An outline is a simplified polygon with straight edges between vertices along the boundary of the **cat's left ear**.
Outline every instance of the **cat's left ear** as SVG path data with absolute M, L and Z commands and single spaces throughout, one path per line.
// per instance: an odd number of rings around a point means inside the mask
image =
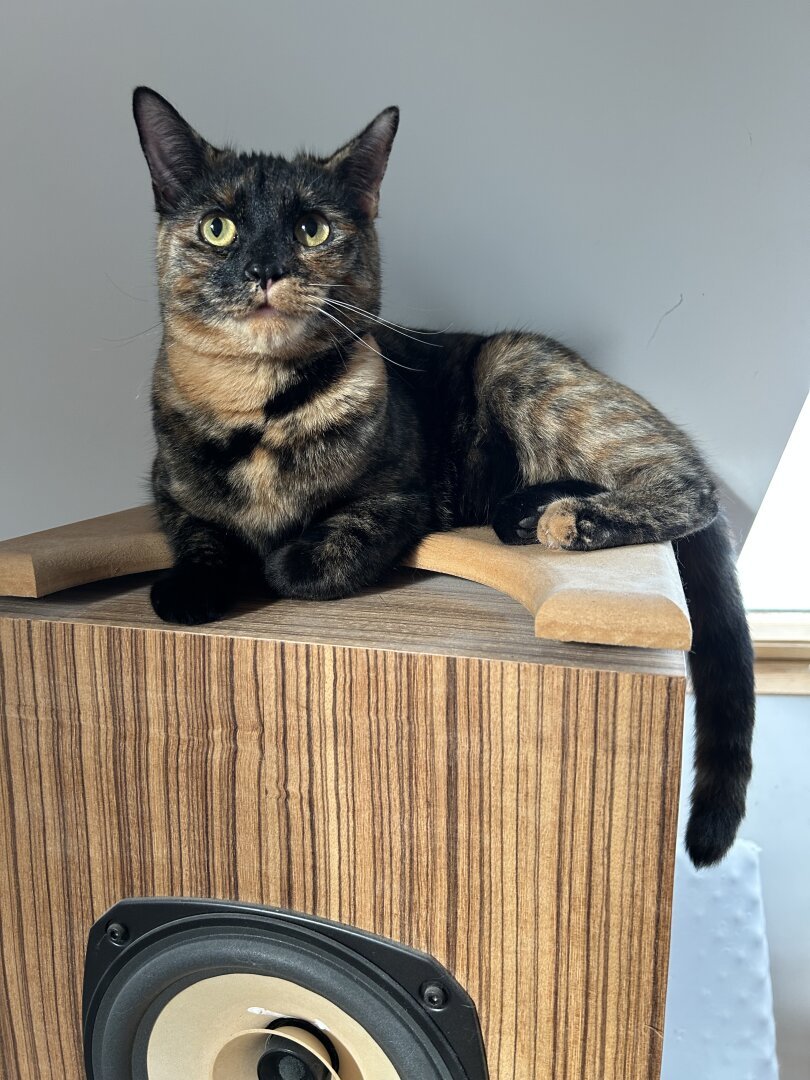
M 337 173 L 347 184 L 353 192 L 361 210 L 371 221 L 377 216 L 380 188 L 399 121 L 399 108 L 391 106 L 382 112 L 361 132 L 322 163 Z

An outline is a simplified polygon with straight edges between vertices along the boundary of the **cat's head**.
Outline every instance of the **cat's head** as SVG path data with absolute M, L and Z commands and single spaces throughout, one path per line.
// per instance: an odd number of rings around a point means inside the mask
M 289 160 L 277 156 L 218 149 L 206 142 L 162 96 L 142 86 L 135 91 L 133 107 L 141 143 L 149 168 L 159 218 L 157 251 L 161 305 L 167 334 L 207 353 L 292 359 L 330 344 L 330 335 L 344 342 L 351 338 L 338 322 L 360 334 L 370 325 L 354 308 L 377 314 L 379 307 L 379 258 L 375 226 L 380 187 L 398 122 L 398 110 L 390 107 L 378 115 L 361 133 L 330 156 L 322 158 L 302 153 Z

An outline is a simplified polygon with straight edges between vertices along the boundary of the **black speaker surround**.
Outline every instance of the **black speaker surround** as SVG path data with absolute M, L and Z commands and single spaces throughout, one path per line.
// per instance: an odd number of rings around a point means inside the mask
M 222 901 L 139 899 L 121 901 L 91 928 L 87 949 L 83 1009 L 87 1080 L 240 1080 L 268 1075 L 379 1080 L 382 1074 L 408 1080 L 487 1080 L 488 1075 L 478 1016 L 470 996 L 440 963 L 426 954 L 343 925 L 292 912 Z M 279 1072 L 275 1062 L 284 1047 L 299 1064 Z

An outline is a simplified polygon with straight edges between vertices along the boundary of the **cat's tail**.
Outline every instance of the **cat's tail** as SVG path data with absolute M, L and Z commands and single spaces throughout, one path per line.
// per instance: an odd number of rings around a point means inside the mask
M 686 836 L 686 849 L 697 868 L 714 864 L 724 856 L 734 840 L 745 813 L 746 791 L 752 768 L 751 753 L 755 708 L 753 649 L 736 573 L 734 554 L 726 520 L 721 514 L 712 524 L 674 544 L 693 628 L 693 644 L 688 658 L 695 700 L 695 777 Z

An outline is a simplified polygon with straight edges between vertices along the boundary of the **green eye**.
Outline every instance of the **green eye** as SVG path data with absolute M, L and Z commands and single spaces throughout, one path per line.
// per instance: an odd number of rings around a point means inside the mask
M 227 217 L 217 214 L 210 214 L 202 219 L 199 229 L 201 237 L 211 245 L 220 248 L 227 247 L 235 241 L 237 234 L 235 223 Z
M 327 240 L 330 234 L 330 227 L 325 218 L 318 214 L 313 213 L 302 216 L 296 224 L 294 232 L 295 238 L 302 246 L 310 248 L 319 246 Z

